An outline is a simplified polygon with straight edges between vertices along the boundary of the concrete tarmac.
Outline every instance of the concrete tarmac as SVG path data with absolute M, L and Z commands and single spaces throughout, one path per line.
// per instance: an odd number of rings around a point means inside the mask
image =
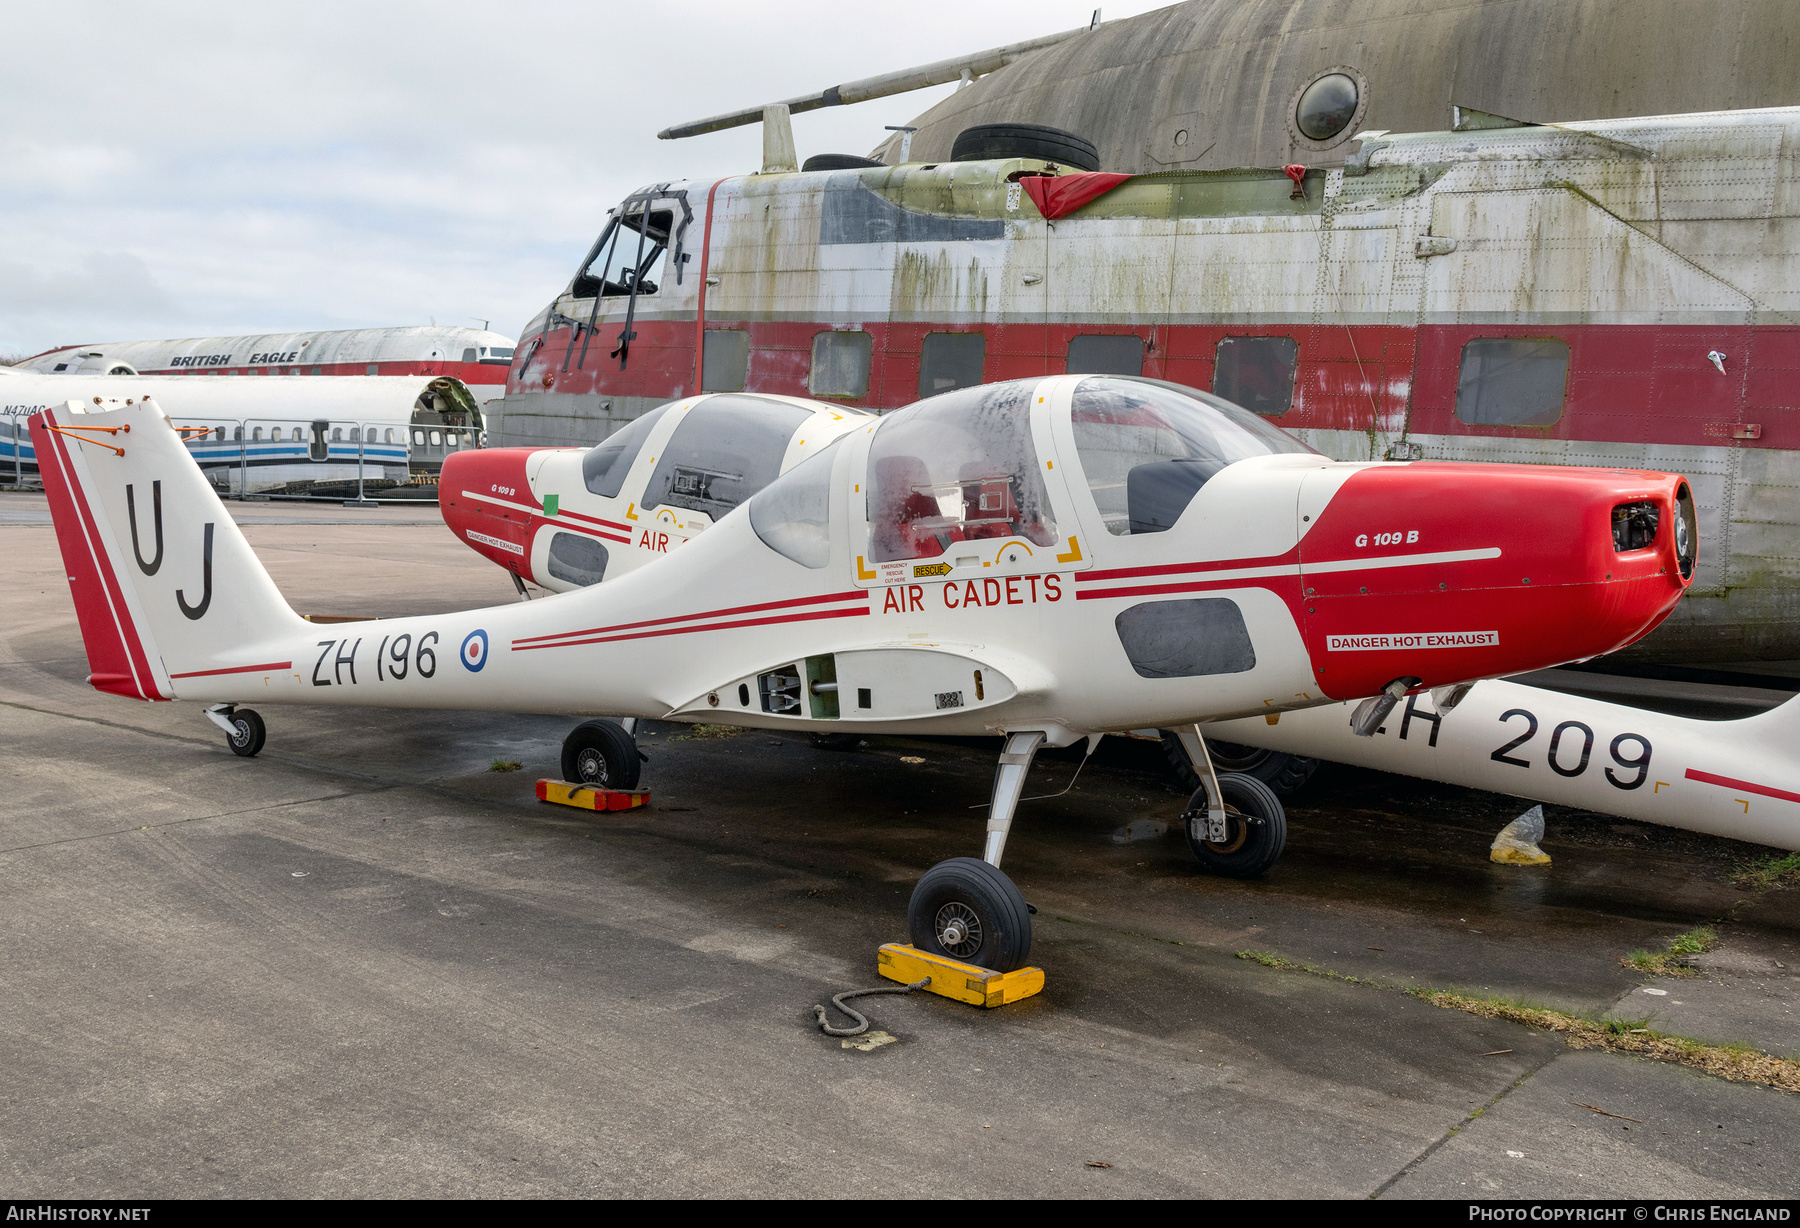
M 0 826 L 0 1168 L 11 1197 L 416 1196 L 1793 1197 L 1800 1193 L 1795 1097 L 1645 1060 L 1569 1049 L 1551 1033 L 1437 1008 L 1389 989 L 1270 969 L 1236 955 L 1258 949 L 1383 982 L 1519 995 L 1566 1009 L 1659 1017 L 1657 1027 L 1793 1054 L 1800 892 L 1737 887 L 1732 872 L 1760 849 L 1551 809 L 1547 870 L 1492 865 L 1486 845 L 1524 805 L 1512 799 L 1327 765 L 1291 804 L 1288 853 L 1262 881 L 1204 876 L 1171 823 L 1185 806 L 1150 745 L 1108 740 L 1066 795 L 1021 806 L 1006 866 L 1038 909 L 1033 960 L 1049 973 L 1042 996 L 991 1013 L 924 995 L 867 999 L 863 1007 L 896 1042 L 862 1052 L 818 1033 L 809 1008 L 841 990 L 876 985 L 875 947 L 905 937 L 905 902 L 920 872 L 943 857 L 977 853 L 997 744 L 872 738 L 854 754 L 817 751 L 803 738 L 645 723 L 650 808 L 593 819 L 533 800 L 572 720 L 551 715 L 266 708 L 268 749 L 238 760 L 195 705 L 134 703 L 93 692 L 50 527 L 30 522 L 30 496 L 0 496 L 6 620 L 0 626 L 0 734 L 7 748 Z M 514 601 L 511 582 L 416 510 L 233 506 L 278 584 L 302 613 L 408 615 Z M 1618 960 L 1705 922 L 1726 933 L 1698 979 L 1649 981 Z M 1053 753 L 1033 771 L 1031 794 L 1061 790 L 1077 760 Z

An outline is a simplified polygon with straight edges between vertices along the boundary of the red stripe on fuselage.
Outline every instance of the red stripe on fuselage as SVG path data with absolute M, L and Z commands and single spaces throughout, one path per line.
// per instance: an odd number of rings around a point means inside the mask
M 1796 803 L 1800 803 L 1800 794 L 1772 787 L 1718 775 L 1690 768 L 1685 771 L 1686 777 L 1695 781 L 1734 789 Z
M 854 609 L 818 610 L 760 619 L 753 619 L 641 631 L 620 635 L 603 636 L 552 643 L 525 644 L 514 642 L 513 650 L 521 651 L 670 636 L 727 629 L 756 627 L 776 624 L 868 615 L 872 612 L 866 608 Z
M 587 636 L 680 622 L 758 612 L 775 609 L 849 601 L 859 599 L 868 601 L 872 593 L 868 590 L 853 590 L 848 592 L 705 611 L 691 615 L 675 616 L 524 638 L 513 641 L 513 647 L 528 646 L 545 646 L 542 641 L 561 640 L 577 636 Z
M 594 524 L 629 534 L 633 531 L 632 526 L 559 508 L 558 516 Z
M 293 662 L 270 663 L 187 672 L 170 675 L 171 679 L 181 679 L 242 673 L 286 671 L 291 668 Z

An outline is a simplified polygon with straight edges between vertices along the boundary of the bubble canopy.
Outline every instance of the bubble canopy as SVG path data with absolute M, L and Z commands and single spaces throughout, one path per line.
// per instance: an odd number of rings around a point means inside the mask
M 1109 534 L 1120 536 L 1170 529 L 1205 482 L 1236 461 L 1273 454 L 1314 454 L 1312 450 L 1263 418 L 1226 400 L 1180 385 L 1136 377 L 1095 376 L 1080 380 L 1069 397 L 1076 457 L 1041 456 L 1031 421 L 1044 380 L 1030 379 L 959 389 L 885 416 L 869 445 L 865 489 L 871 562 L 936 559 L 963 543 L 1017 540 L 1039 547 L 1056 544 L 1066 532 L 1043 477 L 1049 462 L 1062 462 L 1066 481 L 1084 480 Z M 752 526 L 765 545 L 809 568 L 825 567 L 830 557 L 829 491 L 836 444 L 779 479 L 749 502 Z

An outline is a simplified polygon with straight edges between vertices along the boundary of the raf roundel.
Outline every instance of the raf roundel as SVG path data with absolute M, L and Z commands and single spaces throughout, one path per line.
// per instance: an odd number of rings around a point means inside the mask
M 465 668 L 472 672 L 479 672 L 486 663 L 489 645 L 487 633 L 483 630 L 474 630 L 466 637 L 461 646 L 460 658 Z

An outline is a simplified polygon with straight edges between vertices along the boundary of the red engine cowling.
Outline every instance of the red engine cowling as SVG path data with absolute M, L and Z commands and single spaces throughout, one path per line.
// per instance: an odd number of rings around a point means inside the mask
M 536 582 L 530 564 L 532 534 L 541 515 L 527 479 L 527 460 L 541 448 L 489 448 L 452 453 L 445 457 L 439 479 L 440 513 L 454 534 L 479 553 L 526 580 Z
M 1639 639 L 1666 618 L 1691 582 L 1696 538 L 1693 499 L 1684 478 L 1667 473 L 1523 465 L 1434 463 L 1368 468 L 1349 477 L 1304 530 L 1300 550 L 1304 635 L 1319 687 L 1334 698 L 1366 695 L 1402 679 L 1413 690 L 1611 653 Z

